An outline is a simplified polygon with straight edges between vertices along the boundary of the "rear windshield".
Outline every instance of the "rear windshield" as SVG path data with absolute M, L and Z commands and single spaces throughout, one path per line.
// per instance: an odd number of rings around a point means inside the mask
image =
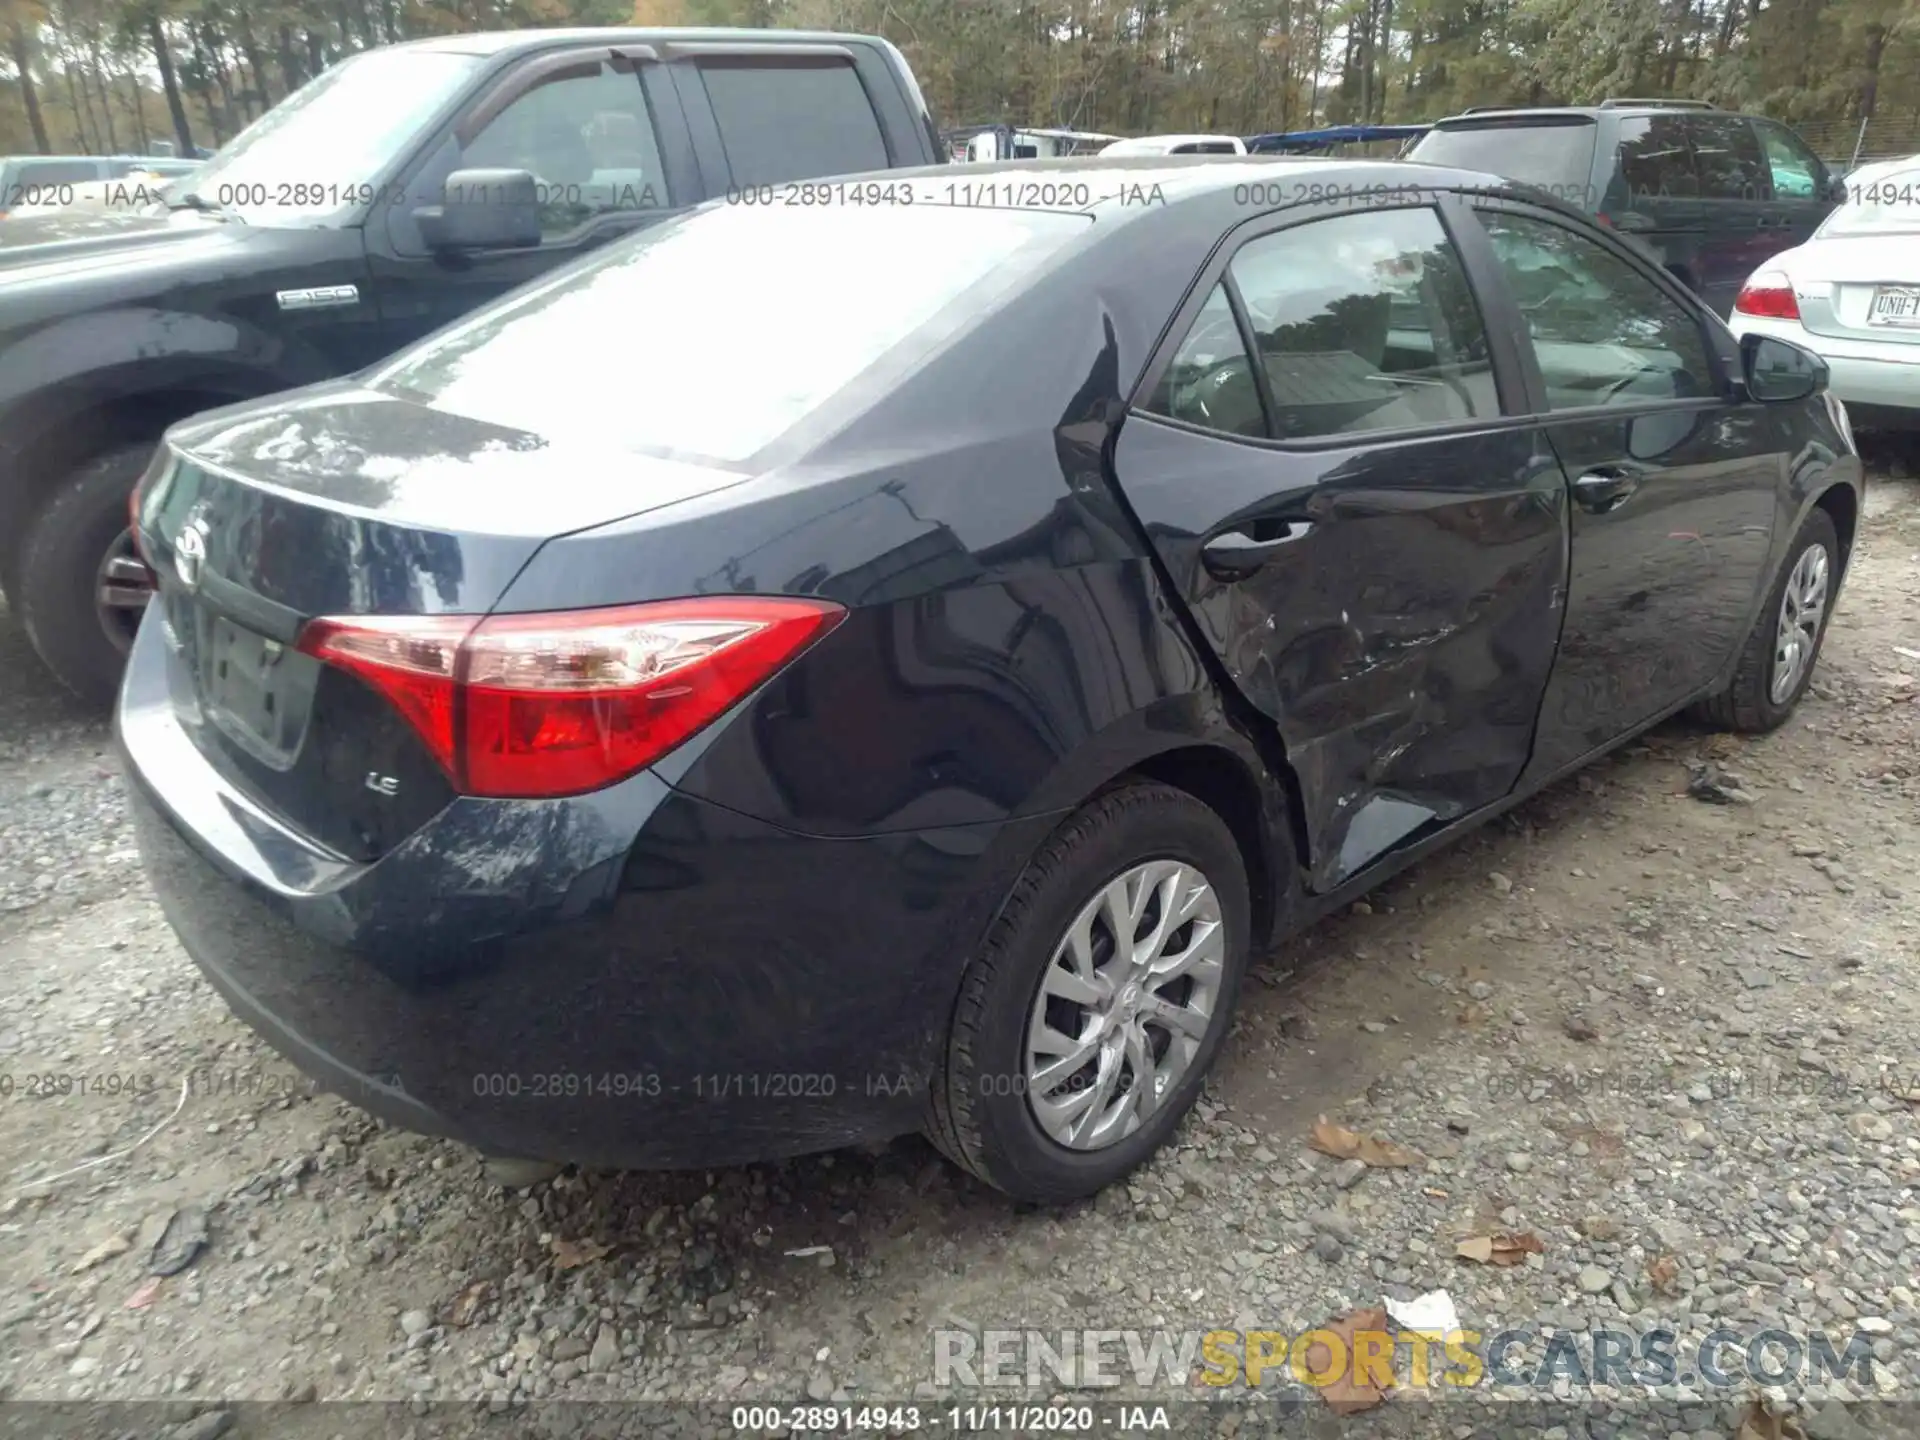
M 1821 237 L 1861 235 L 1920 234 L 1920 168 L 1848 180 L 1846 201 L 1829 214 L 1817 233 Z
M 712 204 L 666 222 L 531 290 L 519 292 L 413 348 L 370 378 L 371 385 L 450 412 L 539 434 L 694 460 L 738 462 L 764 449 L 885 357 L 903 369 L 1025 279 L 1092 225 L 1091 217 L 1057 212 L 940 206 L 924 186 L 915 203 L 781 207 Z M 904 195 L 907 182 L 871 182 L 869 187 Z
M 1408 158 L 1425 163 L 1482 171 L 1541 188 L 1571 204 L 1586 204 L 1597 130 L 1591 120 L 1574 119 L 1567 121 L 1498 121 L 1457 123 L 1429 130 L 1411 149 Z

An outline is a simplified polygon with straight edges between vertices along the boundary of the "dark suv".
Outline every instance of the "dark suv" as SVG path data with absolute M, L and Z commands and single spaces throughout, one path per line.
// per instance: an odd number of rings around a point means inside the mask
M 1725 317 L 1746 278 L 1767 259 L 1808 239 L 1836 202 L 1839 182 L 1799 136 L 1778 121 L 1724 111 L 1698 101 L 1610 99 L 1597 106 L 1540 108 L 1475 107 L 1439 122 L 1408 151 L 1410 159 L 1438 165 L 1485 170 L 1543 189 L 1645 245 L 1663 265 Z

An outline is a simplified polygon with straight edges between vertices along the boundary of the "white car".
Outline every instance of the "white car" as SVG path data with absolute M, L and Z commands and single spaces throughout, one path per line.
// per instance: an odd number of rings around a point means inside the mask
M 1830 392 L 1845 402 L 1854 424 L 1920 429 L 1920 156 L 1863 166 L 1846 177 L 1847 199 L 1832 212 L 1807 243 L 1774 256 L 1749 279 L 1736 301 L 1728 323 L 1736 335 L 1761 334 L 1787 339 L 1820 355 L 1830 368 Z
M 1125 156 L 1156 156 L 1190 154 L 1244 155 L 1248 153 L 1244 142 L 1240 137 L 1228 135 L 1182 134 L 1148 136 L 1117 140 L 1099 152 L 1104 157 Z

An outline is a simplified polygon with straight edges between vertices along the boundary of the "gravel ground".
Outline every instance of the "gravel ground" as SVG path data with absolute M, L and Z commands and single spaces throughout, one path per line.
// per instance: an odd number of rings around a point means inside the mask
M 226 1012 L 173 942 L 139 878 L 105 728 L 61 699 L 0 611 L 0 1266 L 0 1395 L 15 1401 L 169 1401 L 117 1419 L 133 1435 L 425 1433 L 438 1422 L 504 1435 L 554 1427 L 538 1399 L 907 1403 L 1109 1398 L 1041 1377 L 1038 1389 L 942 1391 L 933 1384 L 936 1330 L 960 1346 L 992 1329 L 1303 1330 L 1357 1308 L 1444 1288 L 1468 1330 L 1534 1329 L 1521 1363 L 1608 1329 L 1673 1329 L 1682 1378 L 1711 1330 L 1859 1333 L 1872 1370 L 1813 1385 L 1788 1369 L 1773 1398 L 1800 1407 L 1796 1423 L 1751 1419 L 1740 1440 L 1824 1439 L 1919 1432 L 1920 1341 L 1920 880 L 1920 491 L 1881 478 L 1814 690 L 1785 730 L 1750 742 L 1670 725 L 1409 873 L 1256 968 L 1226 1059 L 1178 1142 L 1127 1185 L 1064 1212 L 1021 1211 L 956 1173 L 918 1139 L 780 1165 L 675 1175 L 568 1174 L 526 1193 L 489 1186 L 470 1152 L 389 1130 L 310 1088 Z M 1336 1422 L 1324 1399 L 1282 1374 L 1258 1407 L 1206 1422 L 1218 1434 L 1280 1421 L 1356 1434 L 1734 1436 L 1755 1385 L 1561 1386 L 1545 1413 L 1437 1382 L 1417 1395 L 1404 1370 L 1392 1402 Z M 1319 1117 L 1394 1144 L 1345 1161 L 1307 1143 Z M 0 1405 L 0 1432 L 53 1433 L 53 1411 Z M 1688 793 L 1699 764 L 1717 765 L 1732 804 Z M 135 1153 L 47 1183 L 33 1182 L 131 1145 L 162 1125 Z M 661 1433 L 667 1412 L 627 1408 L 632 1433 Z M 192 1261 L 156 1281 L 155 1249 Z M 735 1433 L 725 1409 L 708 1413 L 710 1433 Z M 327 1401 L 256 1411 L 245 1401 Z

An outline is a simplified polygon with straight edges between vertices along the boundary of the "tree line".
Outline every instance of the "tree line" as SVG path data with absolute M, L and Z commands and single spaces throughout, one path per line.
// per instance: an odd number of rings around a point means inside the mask
M 1588 103 L 1610 95 L 1686 97 L 1768 114 L 1795 124 L 1830 153 L 1845 152 L 1866 125 L 1869 153 L 1920 150 L 1920 0 L 1041 0 L 272 0 L 0 0 L 7 64 L 0 64 L 0 152 L 144 152 L 164 138 L 184 152 L 221 143 L 321 69 L 358 50 L 410 38 L 481 29 L 608 24 L 712 24 L 843 29 L 885 34 L 906 52 L 942 124 L 1007 121 L 1127 134 L 1193 130 L 1247 134 L 1327 123 L 1424 121 L 1475 104 Z

